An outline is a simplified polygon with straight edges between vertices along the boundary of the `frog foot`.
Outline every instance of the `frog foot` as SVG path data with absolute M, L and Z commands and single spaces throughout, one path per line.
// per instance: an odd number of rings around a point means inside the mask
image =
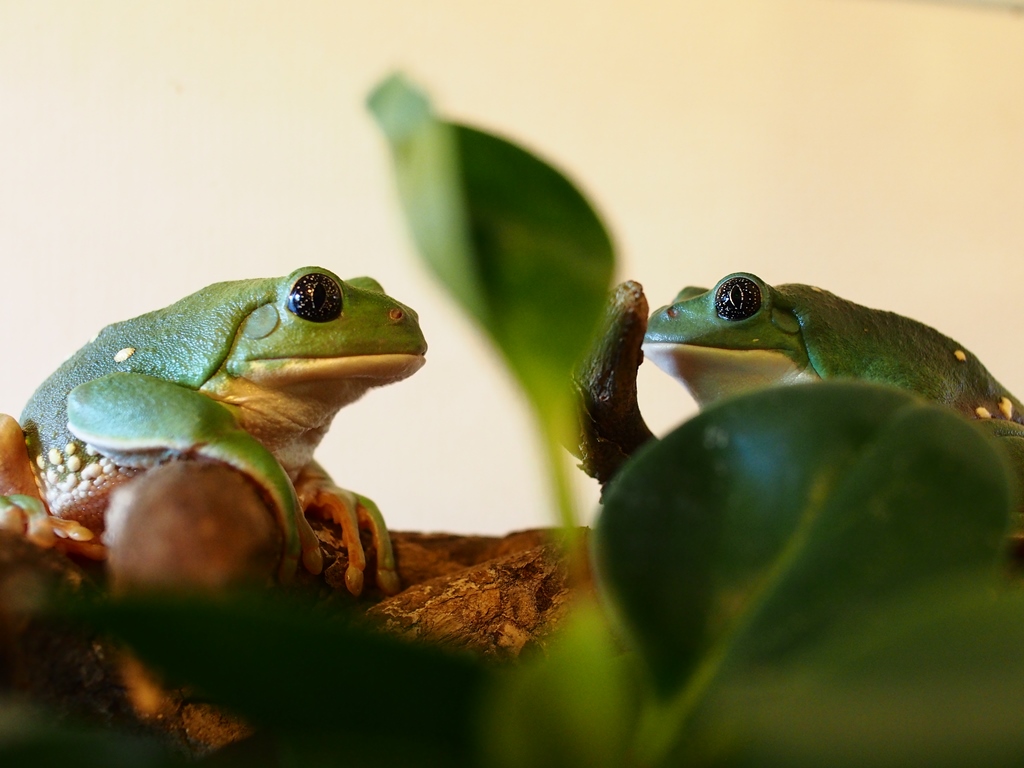
M 0 413 L 0 529 L 9 530 L 24 536 L 34 543 L 45 548 L 55 548 L 65 552 L 72 552 L 94 559 L 104 559 L 107 548 L 94 540 L 95 534 L 77 522 L 53 517 L 37 493 L 37 485 L 26 448 L 25 435 L 19 424 L 13 417 Z
M 0 496 L 0 528 L 22 534 L 30 541 L 43 548 L 55 548 L 66 553 L 78 554 L 95 560 L 106 559 L 106 547 L 96 540 L 94 532 L 75 521 L 62 519 L 50 515 L 42 501 L 35 497 L 23 494 L 15 494 L 8 496 Z
M 327 478 L 316 473 L 300 478 L 298 493 L 303 510 L 315 510 L 322 516 L 337 523 L 342 528 L 342 539 L 348 555 L 349 564 L 345 574 L 346 587 L 351 594 L 358 596 L 363 591 L 366 557 L 359 533 L 360 527 L 366 528 L 371 532 L 377 555 L 376 584 L 387 596 L 397 594 L 400 590 L 400 582 L 397 572 L 391 543 L 387 528 L 379 509 L 372 500 L 339 487 Z

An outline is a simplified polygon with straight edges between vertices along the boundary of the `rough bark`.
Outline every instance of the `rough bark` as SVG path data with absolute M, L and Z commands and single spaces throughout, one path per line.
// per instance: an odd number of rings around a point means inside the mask
M 642 345 L 648 318 L 648 304 L 641 285 L 632 280 L 618 285 L 609 299 L 594 343 L 574 373 L 574 385 L 579 397 L 579 422 L 580 430 L 578 446 L 568 446 L 581 461 L 580 467 L 604 486 L 639 447 L 653 437 L 641 414 L 637 398 L 637 371 L 643 360 Z
M 525 531 L 495 540 L 478 537 L 425 536 L 418 534 L 397 534 L 399 569 L 402 574 L 405 560 L 427 559 L 439 566 L 442 574 L 429 579 L 429 569 L 420 570 L 404 591 L 371 607 L 367 613 L 390 632 L 454 647 L 470 649 L 490 657 L 505 659 L 517 657 L 526 647 L 544 647 L 553 630 L 565 616 L 576 591 L 588 585 L 573 580 L 564 549 L 543 531 Z

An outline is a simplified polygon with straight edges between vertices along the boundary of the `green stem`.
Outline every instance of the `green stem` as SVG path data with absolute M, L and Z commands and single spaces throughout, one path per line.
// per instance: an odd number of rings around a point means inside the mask
M 552 421 L 542 417 L 542 430 L 549 481 L 555 496 L 559 522 L 566 532 L 572 534 L 578 528 L 579 520 L 569 472 L 570 468 L 566 461 L 565 451 L 558 437 L 559 428 Z

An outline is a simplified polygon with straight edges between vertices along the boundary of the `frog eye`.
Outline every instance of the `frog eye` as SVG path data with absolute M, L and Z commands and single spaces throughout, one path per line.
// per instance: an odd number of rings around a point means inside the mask
M 715 297 L 715 309 L 720 318 L 732 321 L 747 319 L 757 313 L 761 307 L 762 299 L 760 288 L 755 282 L 745 277 L 736 277 L 725 280 L 718 288 Z
M 299 278 L 292 287 L 287 300 L 287 309 L 300 318 L 314 322 L 328 322 L 340 316 L 342 309 L 342 297 L 340 288 L 337 282 L 329 276 L 321 273 L 309 273 Z

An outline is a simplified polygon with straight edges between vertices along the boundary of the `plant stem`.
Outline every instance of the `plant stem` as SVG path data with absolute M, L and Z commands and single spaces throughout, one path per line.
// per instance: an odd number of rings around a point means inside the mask
M 569 533 L 574 532 L 580 525 L 572 485 L 569 466 L 566 460 L 566 455 L 564 435 L 569 434 L 566 424 L 574 424 L 566 416 L 566 408 L 548 407 L 536 407 L 541 434 L 544 445 L 545 458 L 550 486 L 554 494 L 559 523 Z M 570 413 L 575 414 L 574 408 Z

